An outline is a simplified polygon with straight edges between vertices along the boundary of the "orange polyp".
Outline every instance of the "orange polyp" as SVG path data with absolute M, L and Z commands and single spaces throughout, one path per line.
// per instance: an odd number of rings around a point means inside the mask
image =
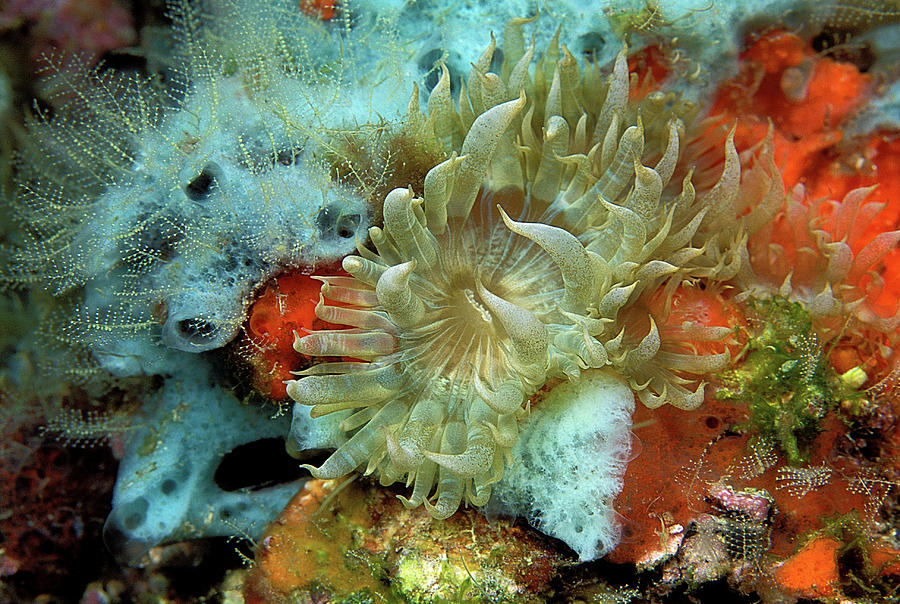
M 301 273 L 287 273 L 277 278 L 274 285 L 268 286 L 263 294 L 252 306 L 248 325 L 255 335 L 262 337 L 268 335 L 276 338 L 283 335 L 283 330 L 297 330 L 310 327 L 315 319 L 315 306 L 318 301 L 321 282 Z
M 267 336 L 270 332 L 274 330 L 274 325 L 277 320 L 275 313 L 271 312 L 271 309 L 267 308 L 264 301 L 260 300 L 261 304 L 255 306 L 248 323 L 248 327 L 254 335 L 263 338 Z
M 749 115 L 759 118 L 771 118 L 780 132 L 793 141 L 826 130 L 837 128 L 850 113 L 862 105 L 872 86 L 871 75 L 860 73 L 855 65 L 817 57 L 802 39 L 795 35 L 783 32 L 772 32 L 755 41 L 743 54 L 741 71 L 738 77 L 722 86 L 712 111 L 713 115 L 722 112 L 742 118 Z
M 784 106 L 780 116 L 783 130 L 793 135 L 800 136 L 807 132 L 838 127 L 850 113 L 859 108 L 863 103 L 871 85 L 871 76 L 859 72 L 856 66 L 848 63 L 840 63 L 827 58 L 816 61 L 805 96 L 799 103 Z

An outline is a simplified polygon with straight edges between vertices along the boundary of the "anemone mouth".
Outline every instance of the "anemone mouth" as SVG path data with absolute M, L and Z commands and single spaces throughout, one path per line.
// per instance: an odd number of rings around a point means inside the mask
M 469 287 L 461 287 L 450 289 L 442 315 L 446 316 L 446 320 L 452 325 L 447 328 L 447 337 L 462 342 L 479 342 L 500 336 L 505 335 L 499 323 L 494 320 L 492 315 L 477 296 L 475 283 L 464 283 Z M 463 358 L 453 357 L 454 362 L 464 362 Z
M 473 392 L 475 379 L 490 387 L 515 378 L 515 345 L 499 314 L 512 307 L 543 316 L 553 313 L 552 295 L 562 291 L 563 285 L 554 271 L 552 262 L 537 246 L 509 230 L 499 219 L 481 220 L 459 224 L 436 240 L 441 268 L 426 275 L 410 275 L 410 290 L 422 298 L 424 310 L 421 320 L 417 324 L 393 331 L 400 347 L 393 361 L 402 365 L 409 378 L 407 388 L 418 397 L 434 395 L 433 389 L 445 389 L 443 396 L 468 400 L 477 395 Z

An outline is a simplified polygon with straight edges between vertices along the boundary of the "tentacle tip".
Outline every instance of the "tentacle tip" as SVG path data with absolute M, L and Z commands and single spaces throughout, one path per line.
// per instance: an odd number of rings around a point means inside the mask
M 343 270 L 351 274 L 353 274 L 360 271 L 362 267 L 362 260 L 360 257 L 353 255 L 345 256 L 341 262 Z
M 516 102 L 516 109 L 518 110 L 522 108 L 526 103 L 527 99 L 524 87 L 520 90 L 520 94 Z
M 303 394 L 300 391 L 299 380 L 287 380 L 283 382 L 286 386 L 286 392 L 289 398 L 295 401 L 299 401 Z M 292 373 L 296 375 L 296 372 L 290 372 Z
M 321 473 L 321 469 L 314 466 L 310 464 L 300 464 L 300 467 L 307 470 L 314 478 L 321 479 L 330 478 L 325 475 Z
M 444 520 L 450 517 L 456 510 L 446 511 L 448 510 L 441 509 L 436 505 L 431 504 L 428 500 L 424 500 L 423 504 L 428 512 L 434 519 L 439 520 Z
M 407 498 L 402 495 L 396 495 L 397 498 L 401 503 L 405 509 L 412 509 L 417 508 L 419 504 L 414 502 Z
M 516 223 L 508 215 L 505 211 L 500 204 L 495 204 L 500 213 L 501 217 L 508 228 L 510 225 Z

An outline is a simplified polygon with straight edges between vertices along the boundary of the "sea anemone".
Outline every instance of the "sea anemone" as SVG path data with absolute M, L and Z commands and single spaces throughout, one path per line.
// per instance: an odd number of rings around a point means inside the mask
M 886 334 L 894 331 L 900 323 L 900 305 L 894 297 L 882 295 L 885 289 L 885 261 L 900 241 L 900 230 L 884 230 L 880 216 L 887 205 L 870 199 L 874 187 L 858 188 L 851 191 L 839 202 L 828 198 L 809 200 L 803 186 L 799 185 L 785 198 L 783 207 L 774 220 L 749 239 L 748 246 L 750 260 L 737 281 L 744 292 L 741 296 L 776 294 L 802 302 L 809 311 L 818 328 L 826 334 L 838 335 L 849 317 L 859 321 L 854 329 L 862 325 Z
M 340 428 L 356 433 L 318 468 L 309 467 L 315 477 L 337 477 L 364 466 L 366 474 L 377 470 L 383 485 L 404 479 L 412 489 L 405 505 L 424 505 L 435 518 L 449 517 L 462 502 L 483 506 L 502 474 L 530 396 L 552 378 L 577 379 L 583 369 L 611 366 L 627 379 L 644 405 L 693 409 L 702 403 L 705 387 L 696 377 L 726 365 L 729 353 L 698 354 L 692 343 L 723 339 L 729 328 L 686 324 L 668 332 L 658 327 L 666 317 L 652 315 L 647 301 L 658 296 L 671 298 L 676 288 L 731 279 L 742 268 L 747 233 L 771 215 L 771 204 L 764 204 L 741 217 L 735 203 L 740 190 L 740 160 L 729 134 L 723 158 L 693 180 L 709 184 L 696 190 L 682 156 L 696 108 L 671 94 L 651 93 L 637 105 L 629 104 L 629 76 L 624 48 L 606 79 L 593 63 L 582 71 L 574 57 L 554 39 L 533 70 L 534 42 L 526 50 L 519 21 L 506 27 L 501 75 L 488 72 L 495 50 L 494 41 L 474 66 L 454 107 L 447 68 L 429 96 L 427 119 L 418 112 L 415 93 L 407 120 L 425 137 L 436 137 L 451 153 L 426 174 L 422 198 L 409 189 L 394 189 L 384 200 L 384 226 L 369 229 L 374 251 L 362 245 L 342 262 L 350 277 L 325 276 L 316 313 L 322 319 L 351 329 L 316 331 L 295 339 L 295 349 L 310 356 L 345 358 L 312 366 L 286 385 L 289 397 L 312 408 L 313 417 L 350 409 Z

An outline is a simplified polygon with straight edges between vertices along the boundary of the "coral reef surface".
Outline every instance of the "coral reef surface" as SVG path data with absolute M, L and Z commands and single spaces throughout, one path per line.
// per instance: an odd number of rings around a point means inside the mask
M 0 8 L 0 194 L 0 412 L 3 497 L 0 503 L 0 599 L 15 601 L 274 601 L 343 602 L 548 601 L 892 601 L 900 597 L 900 404 L 896 350 L 900 325 L 900 152 L 897 104 L 900 10 L 893 0 L 839 0 L 531 2 L 307 0 L 13 1 Z

